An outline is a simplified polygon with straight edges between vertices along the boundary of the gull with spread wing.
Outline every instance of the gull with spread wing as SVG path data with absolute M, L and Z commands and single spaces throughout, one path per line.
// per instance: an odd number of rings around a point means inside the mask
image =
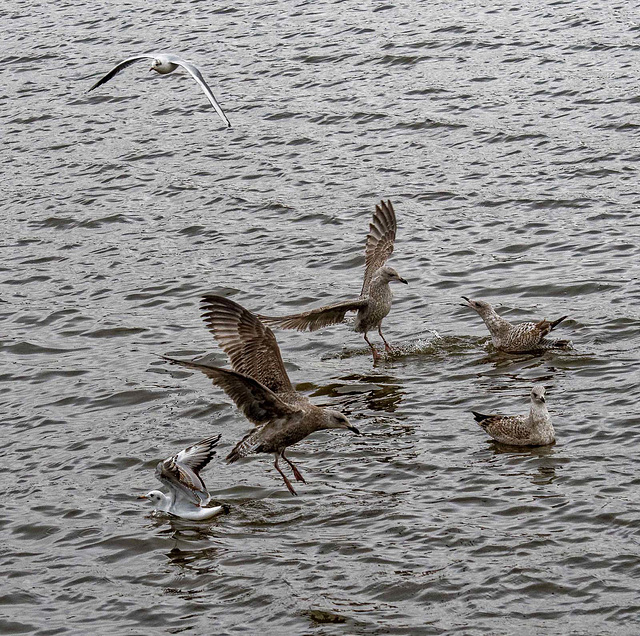
M 110 80 L 118 73 L 136 62 L 144 60 L 152 60 L 150 71 L 155 71 L 160 74 L 168 74 L 180 67 L 184 68 L 199 85 L 207 98 L 227 127 L 231 126 L 230 122 L 222 110 L 213 93 L 203 77 L 198 67 L 178 56 L 170 54 L 144 54 L 128 58 L 118 64 L 91 87 L 88 92 L 93 90 Z
M 343 322 L 347 312 L 356 310 L 355 331 L 363 335 L 372 352 L 374 363 L 380 358 L 375 347 L 368 338 L 367 333 L 376 328 L 384 343 L 386 352 L 391 354 L 392 348 L 382 334 L 381 323 L 391 310 L 392 294 L 389 284 L 392 280 L 408 284 L 394 268 L 384 265 L 393 252 L 397 226 L 393 204 L 389 200 L 376 206 L 366 241 L 365 252 L 365 270 L 363 286 L 359 298 L 329 305 L 298 314 L 275 317 L 261 315 L 259 319 L 270 325 L 275 325 L 285 329 L 295 329 L 301 331 L 314 331 L 327 326 Z
M 205 295 L 202 300 L 203 317 L 211 333 L 230 359 L 232 370 L 220 368 L 203 363 L 179 360 L 163 356 L 169 362 L 200 371 L 212 380 L 213 384 L 223 389 L 254 427 L 234 448 L 225 459 L 230 463 L 253 453 L 272 453 L 276 456 L 274 465 L 292 495 L 297 494 L 291 483 L 278 464 L 280 457 L 290 466 L 296 481 L 306 482 L 299 470 L 285 454 L 286 449 L 314 432 L 326 429 L 347 429 L 359 435 L 357 430 L 341 412 L 316 406 L 295 390 L 286 371 L 274 333 L 260 321 L 258 317 L 230 299 L 214 295 Z
M 157 464 L 155 476 L 168 490 L 169 495 L 157 490 L 151 491 L 144 495 L 139 496 L 140 499 L 146 499 L 153 503 L 156 511 L 165 512 L 184 519 L 193 520 L 200 520 L 209 519 L 225 512 L 225 506 L 206 507 L 211 500 L 210 495 L 199 473 L 210 461 L 215 454 L 214 448 L 217 444 L 220 438 L 219 434 L 204 439 Z

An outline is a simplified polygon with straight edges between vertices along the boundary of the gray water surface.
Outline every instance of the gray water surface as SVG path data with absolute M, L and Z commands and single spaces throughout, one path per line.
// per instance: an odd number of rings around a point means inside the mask
M 5 2 L 0 126 L 2 130 L 0 309 L 2 463 L 0 632 L 7 634 L 469 634 L 637 634 L 640 630 L 640 289 L 639 140 L 640 19 L 634 3 L 580 2 L 262 2 L 149 4 Z M 260 313 L 288 313 L 355 296 L 361 288 L 366 231 L 377 200 L 392 199 L 400 223 L 392 263 L 410 283 L 399 287 L 384 330 L 400 355 L 374 368 L 363 338 L 342 324 L 313 334 L 276 331 L 292 381 L 317 403 L 342 410 L 364 433 L 362 437 L 336 431 L 317 434 L 290 450 L 308 480 L 290 497 L 267 455 L 228 466 L 221 459 L 250 427 L 226 396 L 203 376 L 167 366 L 157 355 L 208 356 L 216 364 L 228 364 L 198 315 L 202 292 L 221 293 Z M 217 500 L 231 506 L 229 516 L 201 523 L 154 517 L 136 496 L 157 486 L 152 472 L 158 460 L 216 431 L 223 435 L 218 456 L 202 474 Z M 533 357 L 495 354 L 479 316 L 460 306 L 462 294 L 492 302 L 513 321 L 571 316 L 555 332 L 575 349 Z M 544 383 L 559 442 L 553 447 L 517 450 L 495 446 L 475 423 L 469 410 L 525 413 L 532 383 Z M 85 91 L 120 59 L 152 50 L 172 51 L 198 63 L 234 127 L 225 129 L 195 83 L 183 72 L 158 77 L 141 62 L 89 94 Z

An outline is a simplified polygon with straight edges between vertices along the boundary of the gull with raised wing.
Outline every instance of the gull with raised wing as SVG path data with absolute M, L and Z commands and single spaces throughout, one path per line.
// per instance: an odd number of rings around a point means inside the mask
M 546 337 L 554 328 L 569 316 L 564 316 L 553 321 L 543 320 L 536 323 L 532 322 L 527 322 L 515 325 L 498 315 L 494 308 L 487 301 L 477 300 L 471 300 L 463 295 L 462 297 L 467 302 L 461 306 L 473 308 L 484 321 L 491 335 L 493 346 L 498 350 L 510 353 L 531 353 L 545 351 L 554 348 L 568 348 L 572 345 L 569 340 L 547 339 Z
M 144 54 L 128 58 L 118 64 L 92 86 L 88 91 L 91 91 L 105 83 L 111 79 L 117 74 L 129 66 L 139 61 L 146 60 L 152 60 L 150 70 L 162 74 L 168 74 L 180 67 L 185 69 L 199 85 L 207 98 L 215 110 L 225 123 L 227 127 L 231 126 L 230 122 L 222 110 L 213 93 L 203 77 L 198 67 L 178 56 L 170 54 Z
M 202 520 L 209 519 L 225 512 L 225 506 L 206 507 L 211 500 L 210 495 L 199 473 L 210 461 L 215 454 L 214 448 L 220 439 L 220 434 L 204 439 L 157 464 L 155 475 L 160 482 L 169 490 L 169 494 L 156 490 L 151 491 L 144 495 L 139 496 L 140 499 L 146 499 L 153 503 L 156 511 L 165 512 L 184 519 L 193 520 Z
M 198 362 L 179 360 L 163 356 L 169 362 L 200 371 L 212 380 L 213 384 L 223 389 L 250 422 L 256 426 L 234 448 L 225 459 L 230 463 L 253 453 L 273 453 L 275 457 L 274 467 L 279 472 L 291 494 L 297 495 L 290 481 L 279 466 L 278 460 L 282 458 L 291 468 L 295 479 L 301 482 L 305 480 L 298 469 L 285 454 L 286 449 L 314 432 L 326 429 L 347 429 L 359 435 L 357 430 L 341 412 L 316 406 L 295 390 L 286 372 L 279 348 L 273 332 L 260 321 L 258 317 L 230 299 L 214 295 L 205 295 L 202 300 L 203 317 L 211 333 L 230 359 L 232 370 L 221 368 Z
M 343 322 L 347 312 L 356 310 L 355 331 L 363 334 L 365 340 L 372 351 L 374 363 L 380 358 L 375 347 L 368 338 L 367 333 L 376 328 L 384 343 L 386 353 L 392 353 L 392 348 L 382 334 L 381 327 L 382 321 L 390 313 L 392 302 L 392 294 L 389 283 L 395 281 L 408 284 L 394 268 L 384 265 L 393 252 L 397 226 L 393 204 L 389 200 L 376 205 L 365 246 L 365 270 L 363 286 L 359 298 L 325 306 L 302 313 L 278 317 L 260 316 L 261 320 L 270 325 L 275 325 L 285 329 L 295 329 L 301 331 L 314 331 L 326 326 Z
M 492 438 L 501 443 L 516 446 L 539 446 L 552 444 L 555 440 L 555 432 L 551 422 L 551 418 L 547 409 L 544 386 L 537 384 L 531 389 L 531 406 L 528 416 L 517 416 L 487 415 L 472 411 L 475 419 L 479 424 Z

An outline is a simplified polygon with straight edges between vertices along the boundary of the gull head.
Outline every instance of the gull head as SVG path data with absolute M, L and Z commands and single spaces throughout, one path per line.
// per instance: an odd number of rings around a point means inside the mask
M 163 501 L 165 497 L 164 493 L 159 491 L 155 490 L 147 493 L 143 495 L 138 496 L 138 499 L 145 499 L 151 502 L 152 504 L 157 505 Z
M 378 275 L 382 281 L 387 283 L 393 281 L 397 281 L 408 285 L 408 281 L 400 276 L 398 272 L 394 268 L 386 266 L 379 269 L 377 273 L 377 277 Z
M 488 314 L 492 311 L 492 306 L 487 302 L 479 300 L 472 300 L 464 296 L 461 297 L 467 302 L 461 305 L 465 307 L 469 307 L 473 309 L 481 316 Z
M 350 430 L 356 434 L 361 435 L 360 431 L 354 426 L 352 426 L 346 416 L 338 411 L 326 409 L 325 414 L 326 419 L 325 428 L 332 429 L 346 429 Z
M 537 384 L 532 388 L 531 393 L 531 399 L 533 403 L 538 404 L 543 404 L 546 402 L 545 395 L 546 391 L 543 385 Z

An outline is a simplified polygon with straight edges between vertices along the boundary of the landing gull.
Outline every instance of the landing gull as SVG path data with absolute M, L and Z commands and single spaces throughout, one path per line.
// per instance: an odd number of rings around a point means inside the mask
M 144 60 L 153 60 L 150 69 L 161 74 L 167 74 L 172 72 L 180 66 L 186 70 L 201 87 L 205 95 L 215 110 L 225 123 L 227 127 L 231 126 L 230 122 L 222 110 L 210 88 L 205 81 L 198 67 L 178 56 L 170 54 L 144 54 L 128 58 L 118 64 L 91 87 L 88 91 L 91 91 L 105 83 L 111 79 L 121 71 L 136 62 Z
M 210 500 L 210 495 L 199 473 L 210 461 L 215 454 L 214 448 L 217 444 L 220 438 L 219 434 L 204 439 L 157 464 L 155 475 L 160 482 L 168 489 L 169 495 L 155 489 L 138 498 L 150 500 L 154 504 L 155 510 L 169 513 L 175 516 L 190 520 L 202 520 L 212 518 L 226 511 L 224 506 L 206 507 Z
M 478 313 L 485 323 L 491 335 L 493 344 L 496 349 L 510 353 L 527 353 L 548 350 L 554 348 L 568 348 L 571 344 L 569 340 L 550 340 L 545 338 L 554 328 L 569 316 L 564 316 L 553 321 L 543 320 L 536 323 L 532 322 L 527 322 L 516 325 L 512 324 L 497 314 L 494 308 L 487 302 L 479 300 L 471 300 L 463 295 L 462 297 L 468 303 L 463 306 L 472 308 Z
M 476 421 L 491 437 L 500 443 L 517 446 L 537 446 L 553 444 L 555 440 L 555 432 L 547 409 L 545 395 L 545 388 L 538 384 L 531 389 L 531 406 L 528 416 L 517 416 L 487 415 L 472 411 Z
M 298 469 L 285 454 L 287 448 L 317 431 L 327 429 L 347 429 L 359 435 L 357 430 L 341 412 L 316 406 L 295 390 L 288 376 L 273 332 L 260 321 L 258 317 L 230 299 L 214 295 L 204 295 L 202 301 L 203 317 L 211 333 L 228 356 L 233 370 L 224 369 L 199 362 L 179 360 L 163 356 L 169 362 L 200 371 L 212 380 L 213 384 L 224 390 L 255 428 L 245 435 L 226 458 L 230 464 L 252 453 L 272 453 L 276 456 L 274 465 L 292 495 L 297 494 L 288 478 L 282 471 L 278 463 L 280 457 L 290 466 L 296 481 L 306 482 Z
M 394 248 L 397 225 L 393 204 L 389 200 L 376 206 L 365 245 L 365 270 L 363 286 L 359 298 L 321 307 L 302 313 L 277 317 L 259 316 L 265 323 L 287 329 L 314 331 L 326 326 L 343 322 L 348 311 L 357 311 L 355 323 L 355 331 L 363 335 L 372 352 L 374 363 L 379 359 L 379 354 L 367 336 L 369 331 L 376 328 L 384 343 L 386 352 L 390 354 L 393 350 L 382 334 L 381 323 L 390 311 L 392 303 L 392 294 L 389 284 L 392 280 L 408 284 L 393 268 L 385 265 Z

